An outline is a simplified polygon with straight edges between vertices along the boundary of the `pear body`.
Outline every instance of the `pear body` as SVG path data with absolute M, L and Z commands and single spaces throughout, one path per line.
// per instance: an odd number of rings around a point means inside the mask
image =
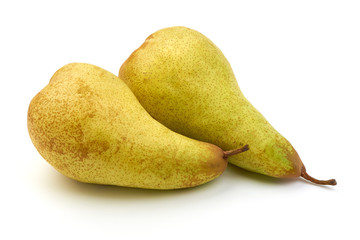
M 146 40 L 122 65 L 119 72 L 119 77 L 124 80 L 147 111 L 157 120 L 172 130 L 195 139 L 212 143 L 224 149 L 232 149 L 247 143 L 250 149 L 244 153 L 229 157 L 229 162 L 245 169 L 270 176 L 282 178 L 297 177 L 301 175 L 303 165 L 297 153 L 290 143 L 278 132 L 269 123 L 242 94 L 229 63 L 217 46 L 202 34 L 194 30 L 183 27 L 171 27 L 159 31 L 149 36 Z
M 33 98 L 28 109 L 28 130 L 33 143 L 41 155 L 54 167 L 63 174 L 71 178 L 82 182 L 152 189 L 173 189 L 197 186 L 215 178 L 223 172 L 227 165 L 227 161 L 223 159 L 224 152 L 217 146 L 188 138 L 172 131 L 153 119 L 144 109 L 124 82 L 110 72 L 93 65 L 81 63 L 73 63 L 63 67 L 54 74 L 48 85 Z

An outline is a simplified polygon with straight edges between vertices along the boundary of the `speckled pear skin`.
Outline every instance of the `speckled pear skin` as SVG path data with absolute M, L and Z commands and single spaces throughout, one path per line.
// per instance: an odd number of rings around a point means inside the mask
M 81 182 L 142 188 L 153 189 L 172 189 L 192 187 L 205 183 L 219 176 L 226 169 L 227 161 L 223 159 L 224 153 L 221 149 L 214 145 L 194 140 L 176 133 L 170 130 L 153 119 L 144 109 L 124 82 L 110 72 L 93 65 L 81 63 L 72 63 L 61 68 L 52 77 L 48 85 L 33 98 L 28 109 L 28 129 L 32 142 L 43 158 L 64 175 Z
M 124 80 L 147 111 L 157 120 L 169 128 L 179 133 L 195 139 L 212 143 L 224 149 L 232 149 L 245 144 L 249 145 L 250 150 L 244 153 L 230 157 L 229 162 L 245 169 L 270 176 L 282 178 L 299 177 L 301 173 L 303 165 L 297 153 L 290 143 L 277 131 L 268 122 L 242 94 L 229 63 L 220 50 L 207 38 L 197 31 L 183 27 L 171 27 L 159 31 L 149 36 L 146 40 L 122 65 L 119 72 L 119 77 Z

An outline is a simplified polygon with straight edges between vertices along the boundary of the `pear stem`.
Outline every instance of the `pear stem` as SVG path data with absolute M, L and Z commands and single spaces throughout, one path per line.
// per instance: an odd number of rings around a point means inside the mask
M 325 180 L 319 180 L 314 178 L 307 174 L 305 167 L 302 167 L 301 172 L 301 176 L 305 179 L 317 184 L 324 185 L 336 185 L 337 183 L 335 179 Z
M 230 156 L 235 155 L 239 153 L 245 152 L 245 151 L 249 150 L 249 146 L 247 145 L 246 145 L 242 147 L 237 149 L 226 151 L 224 151 L 224 155 L 223 158 L 226 159 Z

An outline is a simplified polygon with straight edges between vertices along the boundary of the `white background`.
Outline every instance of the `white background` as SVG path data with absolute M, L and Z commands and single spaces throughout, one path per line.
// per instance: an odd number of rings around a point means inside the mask
M 360 1 L 276 1 L 184 1 L 1 1 L 0 6 L 0 87 L 0 107 L 1 185 L 0 212 L 1 224 L 0 239 L 165 239 L 359 239 L 359 188 L 360 148 L 359 131 L 360 31 Z M 119 68 L 133 50 L 140 46 L 146 37 L 159 29 L 178 25 L 186 26 L 202 32 L 221 49 L 231 64 L 243 93 L 285 137 L 289 139 L 298 151 L 310 174 L 321 179 L 336 178 L 339 184 L 334 187 L 317 186 L 300 179 L 292 180 L 280 180 L 252 173 L 230 166 L 222 176 L 210 183 L 189 190 L 165 191 L 146 190 L 78 183 L 63 176 L 52 168 L 37 152 L 29 139 L 26 123 L 27 108 L 33 96 L 43 88 L 57 69 L 70 62 L 92 63 L 117 74 Z

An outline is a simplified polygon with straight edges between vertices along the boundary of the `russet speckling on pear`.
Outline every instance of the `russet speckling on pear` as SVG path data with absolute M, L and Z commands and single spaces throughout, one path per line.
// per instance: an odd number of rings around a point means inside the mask
M 124 62 L 119 71 L 119 77 L 124 80 L 150 115 L 169 128 L 183 135 L 199 140 L 212 143 L 224 149 L 232 149 L 245 144 L 249 145 L 250 150 L 244 153 L 230 157 L 229 162 L 247 170 L 279 178 L 291 178 L 301 176 L 316 183 L 335 185 L 337 181 L 333 179 L 325 181 L 318 180 L 309 176 L 298 154 L 288 140 L 272 127 L 259 111 L 257 111 L 241 92 L 231 67 L 228 61 L 218 47 L 206 37 L 197 31 L 183 27 L 170 27 L 158 31 L 149 36 L 143 44 Z
M 52 77 L 48 85 L 33 98 L 28 109 L 28 129 L 32 142 L 43 158 L 47 160 L 53 167 L 66 176 L 82 182 L 152 189 L 173 189 L 191 187 L 211 181 L 220 175 L 225 169 L 227 165 L 226 157 L 247 150 L 246 146 L 242 148 L 225 152 L 215 145 L 191 139 L 170 130 L 152 118 L 144 109 L 124 82 L 112 73 L 93 65 L 81 63 L 72 63 L 61 68 Z

